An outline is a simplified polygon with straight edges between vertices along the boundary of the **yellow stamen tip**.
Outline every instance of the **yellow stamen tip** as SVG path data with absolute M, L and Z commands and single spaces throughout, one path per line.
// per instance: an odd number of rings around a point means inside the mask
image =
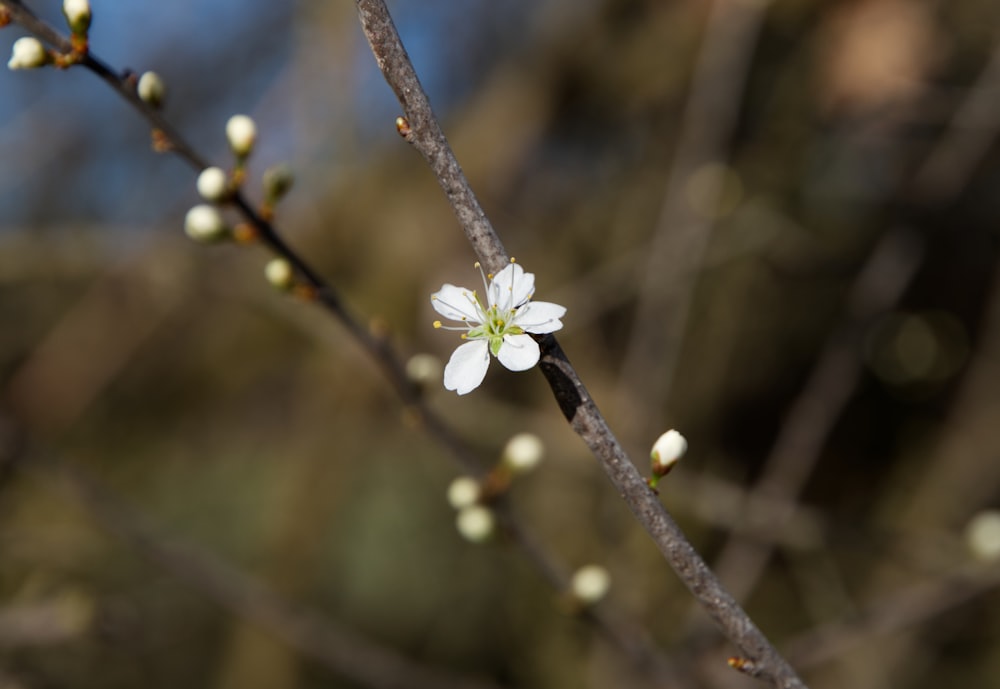
M 436 329 L 440 329 L 442 326 L 442 322 L 439 320 L 437 320 L 433 322 L 433 327 Z

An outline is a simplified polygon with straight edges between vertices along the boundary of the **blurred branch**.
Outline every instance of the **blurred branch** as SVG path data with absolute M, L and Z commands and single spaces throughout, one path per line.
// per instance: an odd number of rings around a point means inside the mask
M 720 628 L 760 672 L 753 673 L 779 687 L 803 687 L 803 683 L 709 569 L 641 476 L 612 432 L 553 335 L 538 337 L 543 354 L 539 365 L 550 386 L 565 417 L 595 455 L 637 519 L 650 535 L 663 555 Z M 404 135 L 428 163 L 443 189 L 464 231 L 483 265 L 493 273 L 499 270 L 509 261 L 500 240 L 484 215 L 442 132 L 383 0 L 356 0 L 361 24 L 380 69 L 399 100 L 405 116 Z
M 681 122 L 678 143 L 668 177 L 665 195 L 651 242 L 645 253 L 645 273 L 638 297 L 632 329 L 623 362 L 620 386 L 624 403 L 628 391 L 643 390 L 642 408 L 655 411 L 645 414 L 638 430 L 647 433 L 648 419 L 664 407 L 675 373 L 697 281 L 700 275 L 714 225 L 711 215 L 691 205 L 689 184 L 696 173 L 725 160 L 757 39 L 770 0 L 713 0 Z M 717 205 L 724 190 L 725 177 L 720 170 L 704 176 L 706 201 L 709 206 Z
M 294 606 L 256 579 L 227 564 L 207 551 L 163 536 L 136 510 L 115 498 L 101 485 L 78 469 L 64 463 L 50 460 L 45 463 L 66 481 L 75 494 L 102 528 L 130 545 L 136 552 L 238 616 L 260 626 L 277 636 L 304 656 L 312 659 L 331 671 L 367 686 L 383 689 L 498 689 L 498 685 L 487 681 L 455 677 L 414 662 L 353 632 L 311 609 Z
M 794 519 L 797 501 L 838 418 L 858 387 L 863 367 L 862 354 L 863 339 L 873 318 L 895 306 L 911 283 L 924 257 L 924 240 L 911 228 L 898 226 L 880 239 L 856 278 L 848 296 L 844 323 L 830 336 L 804 386 L 791 405 L 753 492 L 782 506 L 767 515 L 768 521 L 758 525 L 760 529 L 779 531 Z M 903 195 L 922 205 L 947 202 L 959 193 L 1000 129 L 1000 102 L 994 97 L 1000 88 L 1000 49 L 999 45 L 938 139 L 903 190 Z M 729 583 L 737 599 L 744 599 L 757 586 L 778 539 L 760 543 L 733 536 L 724 545 L 715 564 L 721 578 Z M 935 498 L 917 499 L 921 491 L 911 491 L 911 501 L 920 512 L 941 502 Z M 933 486 L 927 494 L 939 495 L 940 483 L 936 478 L 921 485 Z M 951 494 L 967 496 L 969 492 L 960 490 Z M 947 465 L 953 472 L 955 463 L 948 461 Z M 969 375 L 969 380 L 978 380 L 982 377 Z
M 865 643 L 871 643 L 874 637 L 883 636 L 895 631 L 911 629 L 920 623 L 946 612 L 994 590 L 1000 583 L 1000 568 L 994 563 L 984 564 L 965 564 L 955 567 L 952 572 L 908 587 L 883 598 L 848 619 L 838 621 L 813 629 L 790 642 L 787 653 L 802 667 L 810 667 L 842 657 L 852 647 Z

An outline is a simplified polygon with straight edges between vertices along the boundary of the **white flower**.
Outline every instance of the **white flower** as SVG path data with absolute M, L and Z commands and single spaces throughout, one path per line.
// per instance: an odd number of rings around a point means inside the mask
M 463 326 L 447 327 L 436 321 L 434 327 L 465 331 L 461 337 L 467 341 L 456 349 L 445 368 L 444 383 L 446 389 L 466 394 L 480 385 L 486 374 L 491 353 L 507 368 L 514 371 L 528 370 L 539 362 L 540 348 L 528 333 L 543 334 L 559 330 L 562 326 L 561 318 L 566 312 L 565 307 L 551 303 L 530 301 L 534 291 L 534 274 L 525 272 L 520 265 L 512 262 L 493 277 L 487 285 L 483 275 L 486 298 L 485 305 L 475 291 L 447 284 L 431 296 L 432 305 L 437 312 L 449 319 L 462 322 Z
M 254 147 L 257 135 L 257 129 L 254 120 L 246 115 L 237 114 L 231 117 L 226 123 L 226 135 L 232 151 L 241 158 L 248 156 Z
M 90 26 L 91 20 L 91 8 L 88 0 L 64 0 L 63 7 L 63 12 L 72 31 L 76 34 L 85 34 Z
M 37 68 L 49 63 L 49 56 L 45 48 L 41 42 L 33 37 L 23 37 L 15 41 L 12 47 L 12 54 L 7 67 L 12 70 Z

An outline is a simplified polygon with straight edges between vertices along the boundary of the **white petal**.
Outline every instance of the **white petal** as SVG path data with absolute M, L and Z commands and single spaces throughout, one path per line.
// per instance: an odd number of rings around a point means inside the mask
M 481 322 L 481 316 L 475 302 L 472 291 L 462 287 L 458 287 L 450 284 L 445 284 L 439 291 L 431 295 L 431 302 L 434 309 L 443 316 L 449 319 L 459 321 L 467 321 L 475 323 Z
M 497 356 L 500 363 L 510 370 L 515 371 L 527 370 L 536 365 L 540 357 L 540 351 L 538 345 L 530 336 L 523 334 L 519 335 L 505 335 Z
M 481 384 L 486 374 L 489 363 L 489 348 L 486 340 L 474 340 L 460 345 L 453 353 L 444 371 L 444 385 L 446 389 L 456 391 L 459 395 L 463 395 L 473 390 Z
M 519 264 L 511 263 L 499 272 L 493 279 L 490 285 L 490 304 L 496 304 L 503 310 L 508 310 L 525 302 L 534 294 L 534 274 L 525 272 Z
M 529 302 L 518 310 L 513 322 L 528 332 L 539 334 L 551 333 L 561 329 L 563 324 L 560 319 L 566 312 L 566 308 L 557 304 L 546 302 Z

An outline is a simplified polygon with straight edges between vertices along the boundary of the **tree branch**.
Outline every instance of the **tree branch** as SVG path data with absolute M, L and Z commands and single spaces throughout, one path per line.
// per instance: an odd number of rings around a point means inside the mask
M 652 538 L 667 561 L 724 633 L 753 664 L 754 674 L 781 688 L 801 687 L 805 685 L 709 569 L 641 476 L 614 435 L 554 336 L 546 335 L 537 338 L 543 352 L 539 365 L 565 417 L 591 450 L 634 515 Z M 400 101 L 408 126 L 407 139 L 428 162 L 481 262 L 490 271 L 498 271 L 507 263 L 508 257 L 496 233 L 486 218 L 438 123 L 383 0 L 356 0 L 361 25 L 381 71 Z

